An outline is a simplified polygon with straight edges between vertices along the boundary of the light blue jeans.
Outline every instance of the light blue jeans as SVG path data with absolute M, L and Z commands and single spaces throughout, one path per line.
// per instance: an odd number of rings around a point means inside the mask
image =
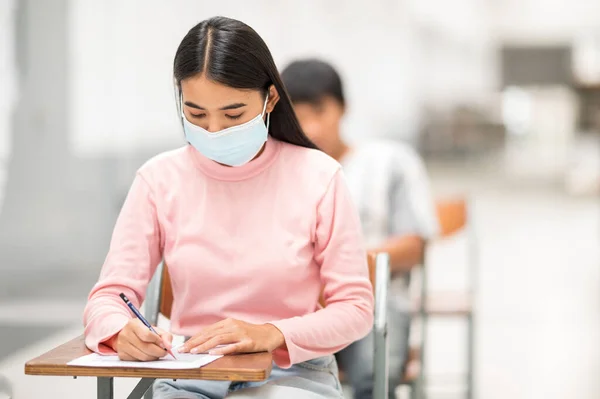
M 338 376 L 337 364 L 334 356 L 330 355 L 294 365 L 288 369 L 282 369 L 274 365 L 268 381 L 258 382 L 201 381 L 197 380 L 156 380 L 153 389 L 153 399 L 211 399 L 234 398 L 238 399 L 249 398 L 291 398 L 311 398 L 342 399 L 343 395 Z
M 374 340 L 373 331 L 361 340 L 355 342 L 336 355 L 340 367 L 353 389 L 355 399 L 373 399 L 374 369 Z M 400 386 L 404 367 L 408 353 L 410 322 L 410 314 L 405 310 L 398 307 L 391 299 L 388 303 L 388 334 L 389 398 L 394 399 L 396 387 Z

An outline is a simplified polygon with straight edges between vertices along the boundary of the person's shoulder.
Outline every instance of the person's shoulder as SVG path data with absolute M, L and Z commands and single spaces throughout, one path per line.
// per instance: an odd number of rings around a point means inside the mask
M 288 162 L 301 164 L 313 172 L 317 170 L 328 171 L 335 173 L 336 171 L 340 169 L 340 165 L 335 159 L 318 149 L 308 148 L 287 143 L 281 142 L 281 150 L 283 158 Z
M 164 178 L 168 179 L 184 170 L 189 169 L 190 160 L 188 146 L 182 146 L 182 147 L 160 153 L 151 158 L 140 167 L 137 172 L 141 177 L 150 182 L 155 182 Z
M 420 167 L 423 163 L 422 159 L 418 152 L 413 147 L 406 143 L 399 141 L 384 139 L 379 139 L 359 144 L 355 147 L 358 156 L 369 162 L 375 162 L 388 163 L 400 168 L 405 168 Z
M 419 157 L 417 151 L 411 146 L 404 142 L 387 139 L 377 139 L 359 143 L 355 147 L 358 152 L 365 154 L 372 157 L 382 157 L 380 156 L 389 157 Z
M 317 149 L 308 148 L 287 143 L 281 141 L 281 160 L 285 163 L 285 167 L 292 171 L 300 178 L 305 177 L 313 181 L 319 181 L 328 184 L 338 172 L 341 168 L 340 163 L 322 151 Z

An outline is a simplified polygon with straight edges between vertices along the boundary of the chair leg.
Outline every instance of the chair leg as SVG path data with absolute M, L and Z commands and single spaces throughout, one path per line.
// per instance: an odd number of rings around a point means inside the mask
M 415 383 L 415 399 L 426 399 L 425 386 L 425 381 L 426 363 L 425 359 L 427 344 L 427 335 L 428 315 L 423 312 L 422 319 L 422 340 L 420 358 L 420 369 L 418 377 Z
M 114 399 L 114 390 L 113 377 L 97 377 L 97 399 Z
M 467 326 L 467 380 L 466 399 L 473 399 L 474 395 L 474 337 L 474 323 L 473 316 L 474 315 L 470 314 L 467 321 L 468 325 Z
M 410 399 L 418 399 L 417 386 L 418 385 L 417 382 L 413 382 L 413 383 L 409 385 L 410 389 Z

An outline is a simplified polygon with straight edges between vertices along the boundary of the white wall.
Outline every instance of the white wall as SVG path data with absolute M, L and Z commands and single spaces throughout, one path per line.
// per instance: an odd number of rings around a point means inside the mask
M 420 105 L 426 92 L 465 93 L 469 84 L 476 92 L 487 77 L 476 71 L 460 81 L 461 64 L 469 64 L 480 70 L 486 66 L 454 52 L 449 56 L 436 58 L 435 47 L 427 54 L 421 52 L 417 35 L 421 33 L 413 20 L 413 0 L 406 2 L 379 0 L 366 3 L 359 0 L 311 0 L 283 2 L 273 0 L 243 1 L 212 1 L 180 0 L 167 2 L 156 0 L 132 0 L 125 2 L 117 0 L 73 0 L 71 14 L 71 68 L 73 72 L 72 97 L 72 145 L 79 154 L 86 155 L 119 151 L 128 152 L 145 147 L 172 146 L 181 143 L 181 133 L 176 117 L 171 78 L 172 61 L 177 45 L 189 28 L 201 20 L 214 15 L 224 15 L 240 19 L 255 28 L 268 44 L 278 65 L 283 67 L 294 58 L 308 56 L 323 57 L 336 65 L 344 76 L 350 104 L 350 111 L 346 123 L 346 133 L 351 138 L 361 138 L 373 135 L 391 134 L 400 137 L 411 137 L 414 133 L 418 123 Z M 459 10 L 467 20 L 480 14 L 481 6 L 473 13 L 468 6 L 482 0 L 462 0 L 465 5 Z M 435 65 L 423 77 L 420 58 Z M 476 28 L 463 33 L 459 42 L 463 46 Z M 445 19 L 454 8 L 450 7 L 435 17 Z M 448 66 L 443 63 L 454 57 L 450 73 L 442 73 Z M 423 80 L 434 78 L 428 89 Z M 440 34 L 447 35 L 449 30 L 442 30 Z M 445 88 L 449 81 L 456 83 Z M 467 42 L 467 53 L 472 51 Z M 460 23 L 453 28 L 464 26 Z
M 1 212 L 7 175 L 7 166 L 11 148 L 11 124 L 12 112 L 15 101 L 16 72 L 15 67 L 14 36 L 14 24 L 15 0 L 4 0 L 0 2 L 0 210 Z
M 502 43 L 527 46 L 536 45 L 574 45 L 573 66 L 576 79 L 593 84 L 600 83 L 600 0 L 504 0 L 493 4 L 492 9 L 494 33 Z M 565 87 L 526 88 L 524 92 L 531 109 L 526 114 L 529 119 L 527 134 L 521 137 L 509 137 L 505 154 L 506 172 L 512 177 L 541 181 L 544 179 L 551 182 L 563 178 L 570 165 L 580 159 L 572 159 L 572 149 L 576 139 L 577 119 L 579 106 L 577 97 L 573 91 Z M 590 41 L 591 46 L 587 46 L 585 42 L 579 42 L 582 38 Z
M 600 2 L 596 0 L 505 0 L 497 2 L 491 2 L 494 19 L 495 34 L 504 41 L 513 43 L 542 44 L 569 43 L 578 35 L 591 31 L 598 31 L 600 27 Z
M 457 103 L 478 103 L 485 102 L 491 93 L 497 89 L 498 71 L 495 54 L 496 42 L 492 34 L 492 19 L 488 0 L 457 0 L 449 2 L 442 2 L 434 0 L 415 0 L 410 3 L 414 29 L 419 53 L 419 80 L 423 101 L 430 105 L 437 107 L 451 106 Z

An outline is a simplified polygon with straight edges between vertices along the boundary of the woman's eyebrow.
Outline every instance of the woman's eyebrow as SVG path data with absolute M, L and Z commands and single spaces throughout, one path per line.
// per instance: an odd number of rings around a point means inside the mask
M 233 103 L 220 108 L 218 109 L 221 110 L 231 110 L 240 108 L 245 106 L 248 104 L 242 103 Z M 206 110 L 205 108 L 194 103 L 189 101 L 185 101 L 184 104 L 189 107 L 201 110 Z
M 221 107 L 220 110 L 231 110 L 240 108 L 245 106 L 248 104 L 242 103 L 235 103 L 228 105 L 224 107 Z

